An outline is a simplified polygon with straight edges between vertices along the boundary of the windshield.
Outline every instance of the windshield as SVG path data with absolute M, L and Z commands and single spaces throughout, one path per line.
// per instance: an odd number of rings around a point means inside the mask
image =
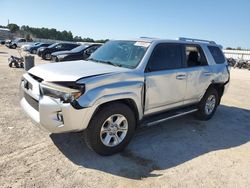
M 109 41 L 99 48 L 90 56 L 89 60 L 95 61 L 97 62 L 110 64 L 115 66 L 119 66 L 129 68 L 135 68 L 139 64 L 145 53 L 150 44 L 150 43 L 145 42 L 129 41 Z
M 40 43 L 36 45 L 34 46 L 41 46 L 45 43 Z
M 34 46 L 38 46 L 42 43 L 38 42 L 34 44 Z
M 71 52 L 75 52 L 73 53 L 79 52 L 83 50 L 89 46 L 87 45 L 83 45 L 79 46 L 71 50 Z
M 52 48 L 59 44 L 60 43 L 56 43 L 52 44 L 49 46 L 48 47 L 48 48 Z

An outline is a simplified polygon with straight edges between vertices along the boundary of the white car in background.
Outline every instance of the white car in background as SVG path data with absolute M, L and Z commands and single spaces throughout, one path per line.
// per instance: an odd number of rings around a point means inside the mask
M 20 47 L 20 45 L 26 43 L 27 42 L 26 39 L 22 38 L 17 38 L 15 39 L 9 43 L 5 44 L 8 48 L 15 49 L 18 47 Z

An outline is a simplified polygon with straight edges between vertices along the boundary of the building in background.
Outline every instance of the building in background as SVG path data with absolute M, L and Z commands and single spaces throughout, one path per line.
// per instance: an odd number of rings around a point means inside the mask
M 250 50 L 223 50 L 224 53 L 227 59 L 228 58 L 239 59 L 247 61 L 250 60 Z
M 12 38 L 12 35 L 9 29 L 5 28 L 0 28 L 0 39 L 8 39 Z

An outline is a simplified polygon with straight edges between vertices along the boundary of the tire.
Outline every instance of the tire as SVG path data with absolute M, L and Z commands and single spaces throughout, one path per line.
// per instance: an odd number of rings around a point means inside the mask
M 49 53 L 45 53 L 47 54 L 42 55 L 42 59 L 46 60 L 50 60 L 51 58 L 51 54 Z
M 30 52 L 33 54 L 36 54 L 37 51 L 34 49 Z
M 16 43 L 15 45 L 14 43 L 12 46 L 13 49 L 16 49 L 17 47 Z
M 9 67 L 12 67 L 13 62 L 10 62 L 9 65 Z
M 216 110 L 220 100 L 218 94 L 217 90 L 212 87 L 210 87 L 206 92 L 205 94 L 198 105 L 198 110 L 195 115 L 199 120 L 203 120 L 204 121 L 208 120 L 212 118 Z
M 14 66 L 17 68 L 21 68 L 20 67 L 18 62 L 14 62 Z
M 88 147 L 97 153 L 104 156 L 112 155 L 121 151 L 127 146 L 133 136 L 135 132 L 136 122 L 134 114 L 132 110 L 126 105 L 122 103 L 111 103 L 99 109 L 92 118 L 88 127 L 85 131 L 85 141 Z M 115 126 L 110 122 L 117 123 L 116 126 Z M 119 130 L 119 126 L 123 130 Z M 119 125 L 118 121 L 122 122 Z M 127 128 L 127 131 L 124 130 Z

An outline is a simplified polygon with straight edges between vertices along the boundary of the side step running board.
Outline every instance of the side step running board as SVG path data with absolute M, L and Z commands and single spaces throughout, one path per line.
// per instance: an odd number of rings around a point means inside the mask
M 188 107 L 176 110 L 173 110 L 165 112 L 160 114 L 154 115 L 150 115 L 150 116 L 145 118 L 142 122 L 142 125 L 145 126 L 153 126 L 168 120 L 172 119 L 189 114 L 197 111 L 198 109 L 194 106 L 190 107 Z

